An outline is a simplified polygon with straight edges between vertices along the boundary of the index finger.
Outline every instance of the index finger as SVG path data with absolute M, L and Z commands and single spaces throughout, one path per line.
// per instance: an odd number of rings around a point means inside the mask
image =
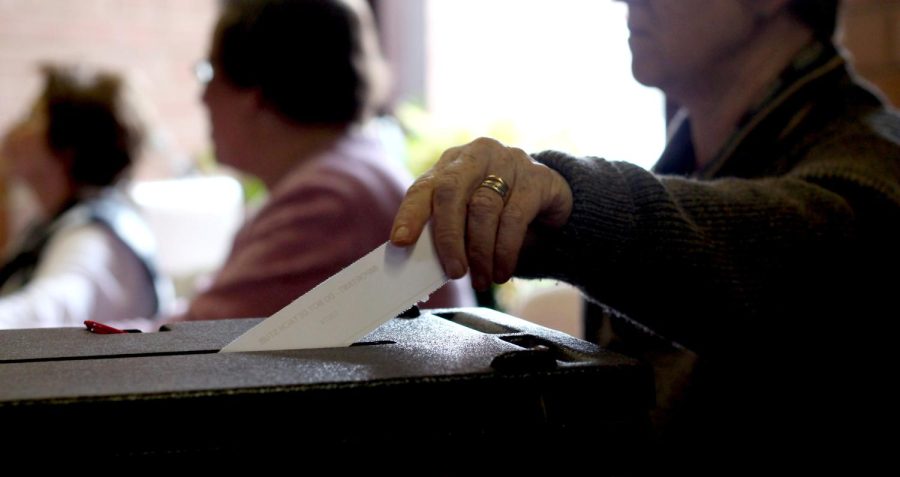
M 391 229 L 391 242 L 396 245 L 405 247 L 414 244 L 418 239 L 432 213 L 433 178 L 430 171 L 415 180 L 408 190 L 400 205 Z

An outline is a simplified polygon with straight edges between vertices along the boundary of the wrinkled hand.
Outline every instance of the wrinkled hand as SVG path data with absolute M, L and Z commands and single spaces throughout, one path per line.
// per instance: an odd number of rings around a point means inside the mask
M 572 192 L 566 180 L 555 171 L 535 161 L 520 149 L 507 147 L 492 139 L 480 138 L 464 146 L 448 149 L 433 168 L 417 179 L 407 192 L 394 221 L 390 240 L 397 246 L 407 246 L 415 243 L 430 217 L 434 244 L 445 271 L 450 278 L 461 278 L 470 267 L 474 288 L 485 290 L 492 282 L 503 283 L 512 276 L 529 226 L 535 222 L 554 227 L 563 226 L 568 219 L 572 208 Z M 509 187 L 505 202 L 498 192 L 480 185 L 487 175 L 498 175 Z

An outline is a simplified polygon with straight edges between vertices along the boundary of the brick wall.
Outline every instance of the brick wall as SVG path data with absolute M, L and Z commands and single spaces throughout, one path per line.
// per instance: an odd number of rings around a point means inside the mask
M 191 66 L 206 53 L 210 31 L 216 12 L 216 0 L 0 0 L 0 131 L 4 131 L 28 106 L 41 87 L 37 66 L 42 61 L 82 62 L 125 72 L 151 108 L 150 114 L 156 124 L 157 139 L 169 137 L 169 154 L 156 153 L 163 161 L 148 161 L 141 169 L 145 178 L 175 173 L 188 166 L 189 157 L 208 151 L 207 123 L 199 101 L 199 89 L 192 73 Z
M 879 87 L 895 106 L 900 106 L 900 0 L 845 0 L 845 8 L 843 22 L 843 43 L 852 56 L 851 60 L 858 73 Z

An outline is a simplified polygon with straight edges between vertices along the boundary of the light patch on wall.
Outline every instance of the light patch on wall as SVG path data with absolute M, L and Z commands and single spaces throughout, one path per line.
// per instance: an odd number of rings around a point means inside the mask
M 427 5 L 427 109 L 442 125 L 456 125 L 475 135 L 504 135 L 500 139 L 529 151 L 553 148 L 579 155 L 594 155 L 650 167 L 663 149 L 665 140 L 664 105 L 662 95 L 656 90 L 640 86 L 631 75 L 625 4 L 588 0 L 473 0 L 431 1 Z

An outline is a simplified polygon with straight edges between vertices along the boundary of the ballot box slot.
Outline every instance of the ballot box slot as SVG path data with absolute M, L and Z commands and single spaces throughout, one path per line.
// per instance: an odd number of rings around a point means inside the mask
M 218 349 L 210 350 L 192 350 L 157 352 L 137 353 L 128 353 L 109 355 L 58 356 L 54 357 L 6 359 L 0 360 L 0 364 L 12 364 L 21 363 L 44 362 L 73 361 L 96 360 L 100 359 L 107 360 L 111 359 L 128 358 L 167 356 L 178 356 L 191 355 L 210 354 L 219 353 Z M 381 340 L 379 341 L 371 341 L 352 343 L 350 347 L 392 345 L 397 343 L 389 340 Z
M 39 358 L 9 359 L 0 361 L 0 364 L 27 363 L 34 362 L 76 361 L 104 359 L 105 360 L 111 359 L 144 357 L 159 356 L 172 356 L 189 355 L 218 353 L 218 350 L 192 350 L 188 351 L 159 352 L 151 353 L 136 353 L 112 355 L 94 355 L 72 356 L 66 356 Z
M 351 347 L 366 346 L 388 345 L 392 345 L 397 343 L 395 341 L 387 340 L 381 340 L 377 341 L 365 342 L 360 342 L 354 343 L 350 345 Z
M 506 334 L 519 332 L 520 330 L 486 319 L 480 316 L 464 312 L 455 311 L 453 312 L 432 312 L 432 315 L 438 316 L 452 322 L 486 334 Z

